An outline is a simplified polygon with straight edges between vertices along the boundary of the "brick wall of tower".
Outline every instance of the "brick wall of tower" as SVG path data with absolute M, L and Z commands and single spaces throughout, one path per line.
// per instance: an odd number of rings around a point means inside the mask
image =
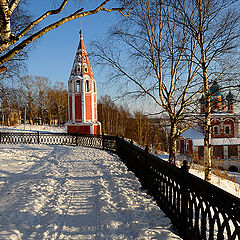
M 69 95 L 69 99 L 68 103 L 69 105 L 68 109 L 69 113 L 69 118 L 71 119 L 68 119 L 72 121 L 73 120 L 72 117 L 72 95 Z
M 80 94 L 76 95 L 75 96 L 75 117 L 76 121 L 82 121 L 82 98 Z
M 85 98 L 85 105 L 86 117 L 86 121 L 93 121 L 92 118 L 92 104 L 91 97 L 91 93 L 86 93 Z

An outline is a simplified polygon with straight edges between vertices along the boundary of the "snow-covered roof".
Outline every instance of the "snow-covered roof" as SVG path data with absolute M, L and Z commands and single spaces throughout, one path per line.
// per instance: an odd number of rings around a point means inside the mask
M 218 145 L 240 145 L 240 138 L 212 138 L 211 143 L 211 144 L 215 146 Z M 203 138 L 201 139 L 193 139 L 193 146 L 203 146 L 204 144 L 204 140 Z
M 181 137 L 188 139 L 203 139 L 204 137 L 203 128 L 199 126 L 197 126 L 193 128 L 190 128 L 185 131 L 181 134 Z

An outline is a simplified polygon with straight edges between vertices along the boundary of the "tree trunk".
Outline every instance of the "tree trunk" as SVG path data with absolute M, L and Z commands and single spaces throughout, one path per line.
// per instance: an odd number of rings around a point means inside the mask
M 205 116 L 204 125 L 205 129 L 204 144 L 204 153 L 205 179 L 206 181 L 211 182 L 211 164 L 212 160 L 211 151 L 211 104 L 211 98 L 212 97 L 208 96 L 206 98 Z
M 177 126 L 174 122 L 173 124 L 172 122 L 171 127 L 169 138 L 169 162 L 172 164 L 176 165 L 177 155 L 177 141 L 176 137 L 177 131 Z
M 201 0 L 198 2 L 199 12 L 199 37 L 198 41 L 201 49 L 201 62 L 203 73 L 203 80 L 205 99 L 205 113 L 204 126 L 205 130 L 204 139 L 204 156 L 205 176 L 205 180 L 209 182 L 211 182 L 211 164 L 212 160 L 211 153 L 211 96 L 209 92 L 209 86 L 207 72 L 207 60 L 204 45 L 204 37 L 203 24 L 204 26 L 203 17 L 203 11 L 202 7 L 203 1 Z

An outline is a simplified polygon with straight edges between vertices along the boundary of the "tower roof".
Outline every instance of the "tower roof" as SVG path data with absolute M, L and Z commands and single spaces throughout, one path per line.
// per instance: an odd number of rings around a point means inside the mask
M 199 100 L 200 104 L 205 104 L 205 98 L 203 94 L 202 94 L 201 98 Z
M 77 51 L 75 57 L 73 65 L 70 76 L 70 79 L 79 78 L 83 79 L 84 76 L 86 76 L 92 79 L 94 79 L 94 76 L 92 70 L 87 53 L 83 40 L 83 34 L 81 29 L 80 32 L 80 39 Z
M 222 96 L 222 92 L 221 92 L 218 84 L 216 80 L 217 79 L 215 79 L 211 87 L 210 88 L 210 92 L 212 95 L 213 96 Z
M 229 89 L 229 91 L 226 97 L 226 99 L 228 102 L 229 103 L 233 103 L 234 99 L 234 97 L 232 93 L 231 94 L 231 89 Z

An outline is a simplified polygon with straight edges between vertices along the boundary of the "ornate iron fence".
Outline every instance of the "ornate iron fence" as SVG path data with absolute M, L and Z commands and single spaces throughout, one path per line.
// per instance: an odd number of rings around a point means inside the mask
M 0 144 L 42 144 L 65 145 L 78 145 L 80 146 L 96 148 L 108 150 L 115 151 L 116 147 L 116 137 L 112 136 L 102 135 L 97 136 L 95 135 L 82 135 L 78 134 L 56 133 L 42 133 L 38 132 L 34 133 L 4 132 L 0 132 Z
M 0 132 L 0 144 L 45 144 L 78 145 L 108 150 L 118 153 L 118 155 L 127 166 L 129 170 L 133 171 L 141 183 L 143 188 L 147 190 L 149 194 L 153 196 L 159 206 L 171 220 L 174 225 L 178 228 L 180 234 L 184 239 L 191 240 L 195 239 L 197 240 L 214 239 L 223 240 L 227 239 L 236 240 L 240 240 L 240 199 L 211 184 L 204 181 L 189 173 L 186 163 L 180 168 L 170 164 L 156 156 L 149 153 L 147 148 L 144 150 L 127 141 L 118 137 L 103 135 L 96 136 L 90 135 L 71 135 L 63 133 L 24 133 Z
M 147 148 L 144 150 L 118 137 L 117 142 L 117 153 L 131 171 L 133 171 L 141 183 L 143 188 L 147 190 L 149 194 L 153 196 L 159 206 L 171 220 L 173 224 L 177 227 L 181 235 L 184 239 L 191 240 L 195 239 L 199 240 L 212 239 L 224 240 L 228 239 L 236 240 L 240 240 L 240 199 L 213 185 L 189 173 L 186 163 L 180 168 L 170 164 L 156 156 L 149 153 Z

